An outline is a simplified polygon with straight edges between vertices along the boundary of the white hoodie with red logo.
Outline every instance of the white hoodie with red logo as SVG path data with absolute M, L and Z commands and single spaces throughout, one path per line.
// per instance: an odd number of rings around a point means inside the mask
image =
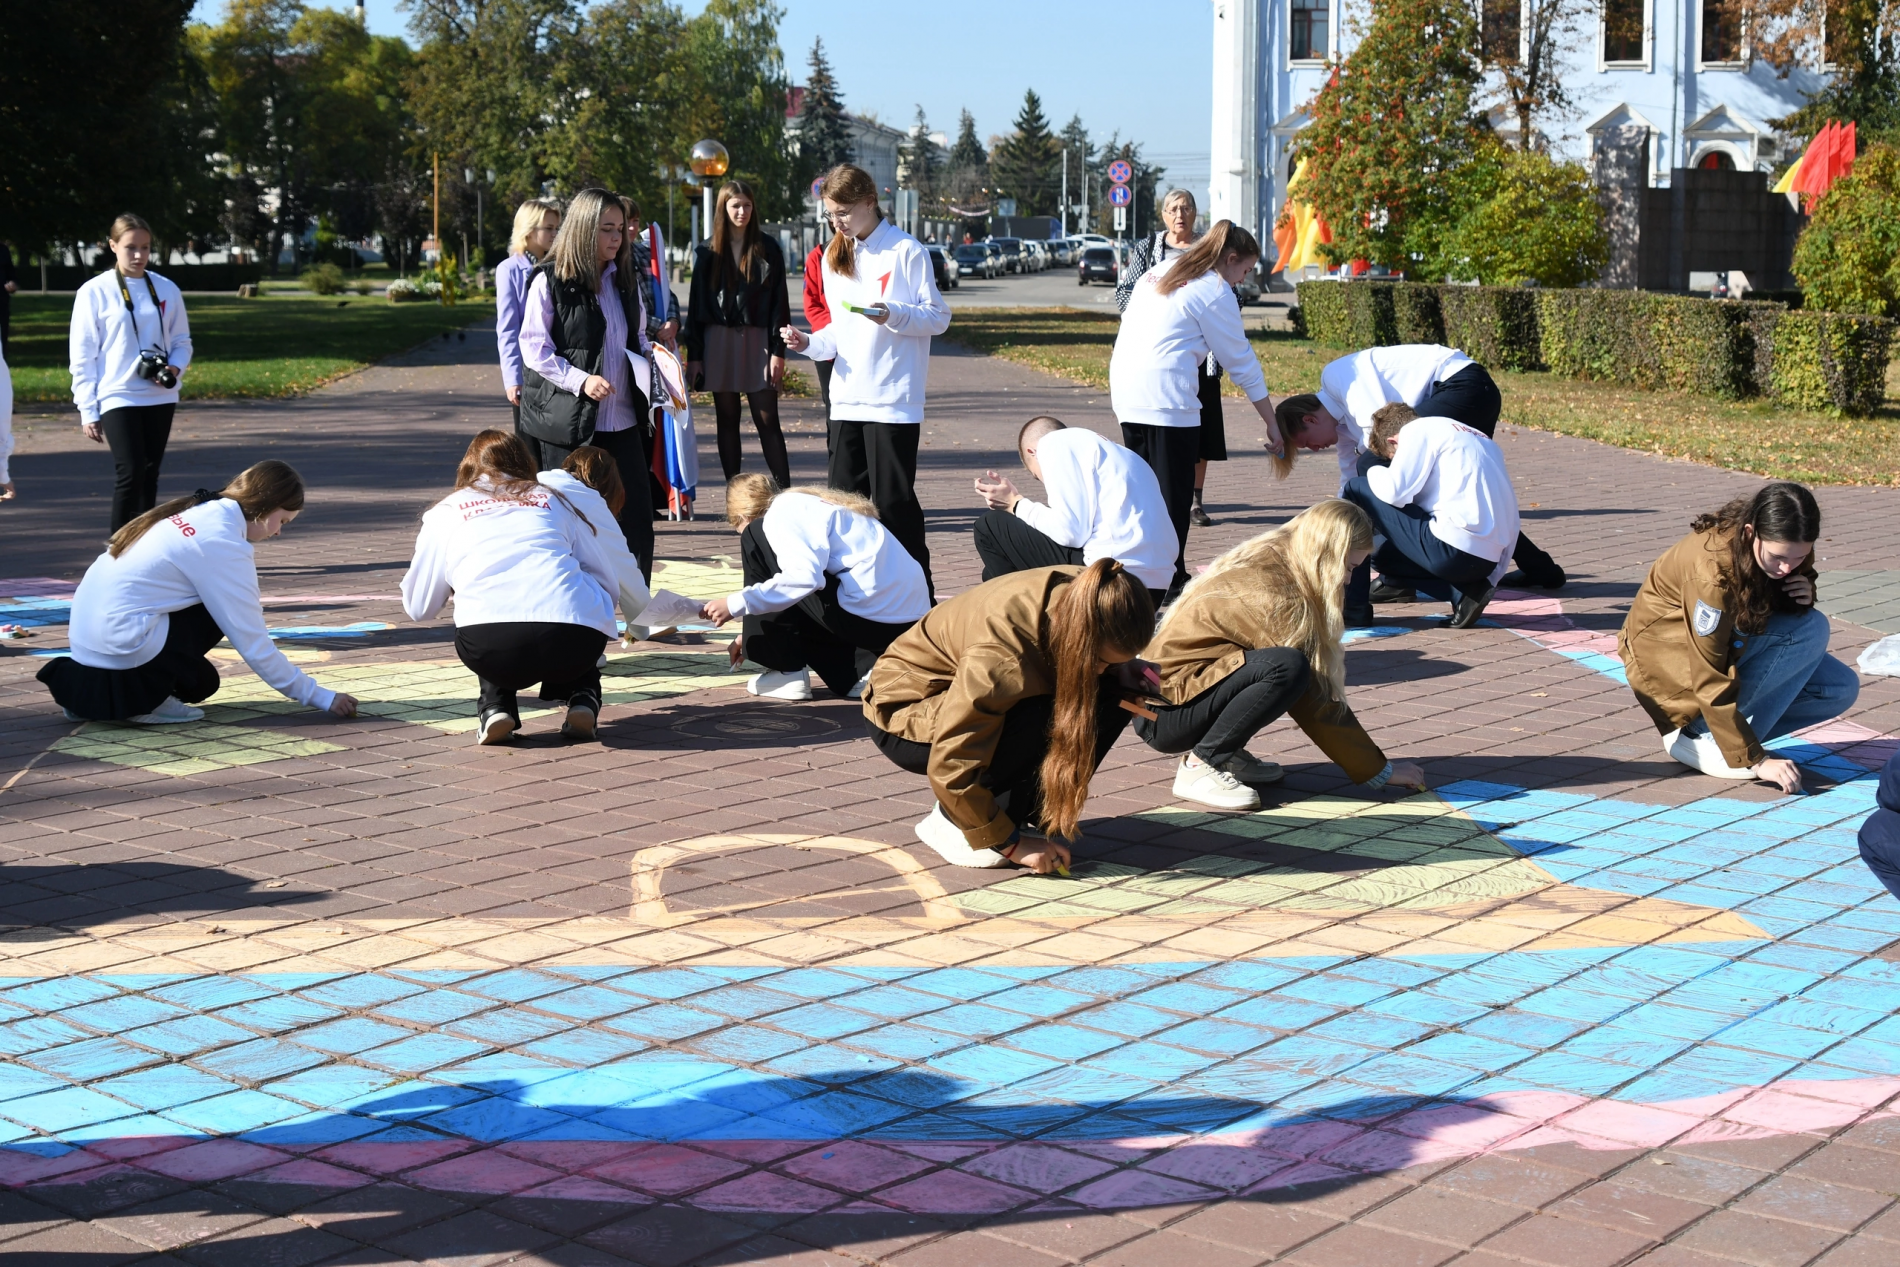
M 827 262 L 823 272 L 824 296 L 831 315 L 830 324 L 813 334 L 804 355 L 814 361 L 835 361 L 830 387 L 832 417 L 841 421 L 916 424 L 923 422 L 931 336 L 942 334 L 950 324 L 950 312 L 937 287 L 928 252 L 914 237 L 885 220 L 855 247 L 855 277 L 837 275 Z M 890 308 L 889 320 L 882 325 L 844 305 L 866 307 L 879 302 Z

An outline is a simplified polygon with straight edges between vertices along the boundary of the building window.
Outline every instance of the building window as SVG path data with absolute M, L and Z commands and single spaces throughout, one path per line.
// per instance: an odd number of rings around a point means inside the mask
M 1735 165 L 1731 155 L 1724 151 L 1712 150 L 1703 156 L 1697 164 L 1697 167 L 1704 170 L 1731 171 L 1735 170 Z
M 1700 58 L 1704 65 L 1741 62 L 1743 56 L 1743 21 L 1741 0 L 1702 0 Z
M 1289 57 L 1296 61 L 1322 61 L 1328 56 L 1330 0 L 1290 0 L 1290 26 Z
M 1640 63 L 1646 61 L 1645 40 L 1645 0 L 1604 0 L 1603 15 L 1603 59 L 1605 63 Z
M 1519 57 L 1521 36 L 1521 0 L 1482 0 L 1482 46 L 1485 60 L 1491 63 L 1515 63 Z

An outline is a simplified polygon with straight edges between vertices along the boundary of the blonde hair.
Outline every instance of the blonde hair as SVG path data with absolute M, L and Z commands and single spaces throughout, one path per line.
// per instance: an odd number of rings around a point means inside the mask
M 736 530 L 742 523 L 762 517 L 776 498 L 786 493 L 801 493 L 874 520 L 879 517 L 875 506 L 869 499 L 856 493 L 820 486 L 799 486 L 781 490 L 769 476 L 755 473 L 743 473 L 728 480 L 726 500 L 726 520 Z
M 1155 640 L 1165 640 L 1168 628 L 1183 611 L 1195 606 L 1230 603 L 1238 587 L 1267 614 L 1262 644 L 1300 649 L 1331 700 L 1344 699 L 1344 589 L 1349 572 L 1348 557 L 1354 551 L 1372 549 L 1373 532 L 1370 520 L 1356 505 L 1329 497 L 1279 527 L 1242 543 L 1216 558 L 1205 572 L 1191 581 L 1165 615 Z
M 107 240 L 114 245 L 130 232 L 140 230 L 144 231 L 151 237 L 152 229 L 148 222 L 138 215 L 127 212 L 116 217 L 111 225 Z
M 515 213 L 509 247 L 510 254 L 527 254 L 529 235 L 541 227 L 546 216 L 551 215 L 557 217 L 557 227 L 562 214 L 561 204 L 551 199 L 529 199 L 522 202 Z
M 1372 428 L 1368 436 L 1367 448 L 1376 456 L 1389 461 L 1392 456 L 1391 441 L 1406 424 L 1420 417 L 1412 407 L 1402 402 L 1393 402 L 1382 406 L 1372 414 Z
M 280 460 L 267 460 L 249 467 L 235 477 L 217 494 L 202 489 L 189 495 L 169 500 L 142 514 L 121 527 L 108 541 L 108 555 L 117 559 L 158 523 L 211 500 L 223 498 L 237 501 L 247 521 L 259 520 L 280 508 L 298 512 L 304 507 L 305 491 L 302 479 L 292 467 Z
M 846 206 L 853 206 L 867 201 L 872 203 L 880 221 L 883 213 L 874 179 L 863 169 L 850 164 L 842 164 L 827 173 L 821 185 L 821 196 L 824 200 Z M 834 273 L 846 277 L 855 277 L 855 244 L 849 233 L 840 231 L 835 233 L 825 252 L 825 261 Z
M 569 206 L 549 254 L 555 276 L 566 282 L 582 282 L 591 290 L 597 290 L 604 266 L 599 262 L 597 242 L 602 217 L 608 209 L 621 211 L 624 226 L 630 223 L 626 200 L 619 195 L 597 186 L 576 193 Z M 632 233 L 625 233 L 616 259 L 618 283 L 624 287 L 631 284 Z
M 1157 290 L 1164 295 L 1172 294 L 1211 271 L 1231 254 L 1258 260 L 1261 254 L 1260 246 L 1251 232 L 1234 224 L 1231 220 L 1223 219 L 1176 259 L 1157 283 Z

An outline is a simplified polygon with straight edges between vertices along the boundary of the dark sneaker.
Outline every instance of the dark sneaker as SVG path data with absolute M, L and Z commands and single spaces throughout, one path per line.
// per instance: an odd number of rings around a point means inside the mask
M 477 744 L 483 746 L 504 744 L 510 742 L 519 726 L 519 721 L 505 710 L 489 710 L 480 714 L 477 733 Z
M 1214 526 L 1215 522 L 1207 513 L 1200 502 L 1196 502 L 1191 506 L 1190 517 L 1191 521 L 1195 526 L 1208 527 Z
M 1469 592 L 1462 592 L 1455 606 L 1450 628 L 1463 629 L 1471 627 L 1479 620 L 1492 597 L 1496 592 L 1495 588 L 1487 584 L 1477 590 Z
M 1363 628 L 1370 627 L 1374 624 L 1375 618 L 1372 607 L 1369 603 L 1362 606 L 1346 605 L 1344 612 L 1344 625 L 1349 628 Z
M 1561 567 L 1552 563 L 1549 567 L 1529 571 L 1520 568 L 1511 570 L 1499 581 L 1499 588 L 1526 589 L 1560 589 L 1567 583 L 1567 575 Z
M 1373 583 L 1369 596 L 1371 602 L 1376 605 L 1381 604 L 1411 603 L 1417 601 L 1416 591 L 1409 588 L 1401 588 L 1390 583 L 1381 578 Z
M 579 741 L 593 741 L 597 734 L 597 723 L 600 701 L 590 694 L 577 694 L 569 700 L 566 715 L 559 734 L 565 739 Z

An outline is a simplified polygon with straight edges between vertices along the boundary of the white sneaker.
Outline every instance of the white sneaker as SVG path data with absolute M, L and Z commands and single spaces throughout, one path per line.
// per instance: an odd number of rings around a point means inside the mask
M 748 680 L 746 687 L 749 694 L 765 698 L 793 701 L 808 701 L 812 699 L 809 670 L 802 669 L 794 672 L 768 671 L 755 675 Z
M 169 695 L 165 700 L 150 712 L 128 718 L 129 723 L 144 725 L 180 724 L 197 721 L 204 717 L 204 710 L 187 704 Z
M 941 805 L 936 805 L 927 817 L 916 824 L 914 829 L 920 841 L 932 848 L 947 862 L 954 866 L 989 869 L 1011 865 L 1008 859 L 994 849 L 975 849 L 969 846 L 962 831 L 949 821 L 942 811 Z
M 597 661 L 596 668 L 603 668 L 607 667 L 609 662 L 607 655 L 603 652 L 599 657 Z
M 1226 770 L 1200 763 L 1189 756 L 1183 758 L 1173 784 L 1172 793 L 1176 798 L 1223 810 L 1252 810 L 1261 807 L 1260 797 L 1256 791 L 1242 783 Z
M 846 698 L 853 700 L 861 700 L 868 685 L 869 675 L 868 673 L 856 682 L 846 693 Z
M 1732 767 L 1728 765 L 1714 737 L 1709 734 L 1687 735 L 1677 731 L 1664 736 L 1664 751 L 1676 760 L 1711 777 L 1740 781 L 1756 778 L 1750 769 Z
M 1284 770 L 1280 764 L 1260 759 L 1243 750 L 1227 760 L 1221 768 L 1241 782 L 1250 785 L 1280 783 L 1284 778 Z

